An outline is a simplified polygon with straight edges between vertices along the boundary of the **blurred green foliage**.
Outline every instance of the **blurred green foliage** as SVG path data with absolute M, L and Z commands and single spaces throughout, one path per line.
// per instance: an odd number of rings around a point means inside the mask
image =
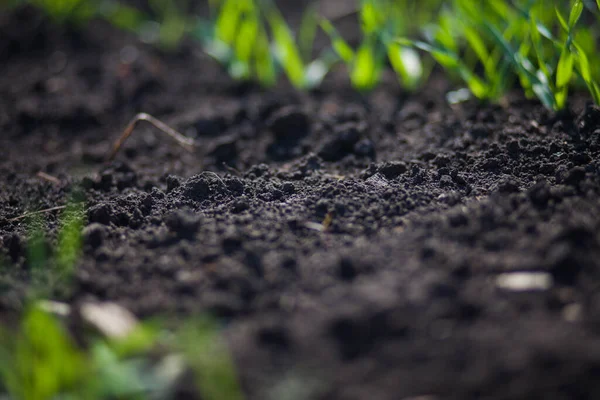
M 124 337 L 108 338 L 87 331 L 85 346 L 77 344 L 61 320 L 34 304 L 27 309 L 19 325 L 15 329 L 8 326 L 0 327 L 0 397 L 4 394 L 15 400 L 86 399 L 150 399 L 161 400 L 176 399 L 177 388 L 185 371 L 191 371 L 198 391 L 205 400 L 242 400 L 243 396 L 229 352 L 221 338 L 216 322 L 206 318 L 192 318 L 180 328 L 170 331 L 158 329 L 157 321 L 139 324 Z
M 138 33 L 145 41 L 154 43 L 166 49 L 172 49 L 186 36 L 197 39 L 205 52 L 222 64 L 234 79 L 255 81 L 268 87 L 276 84 L 283 73 L 295 88 L 306 90 L 318 87 L 328 72 L 338 64 L 345 65 L 351 83 L 357 90 L 368 91 L 378 85 L 383 68 L 390 67 L 397 73 L 400 84 L 409 91 L 417 90 L 426 81 L 435 63 L 441 66 L 451 78 L 465 85 L 475 97 L 488 101 L 497 101 L 518 84 L 528 97 L 537 97 L 546 107 L 557 110 L 566 107 L 570 88 L 587 89 L 594 100 L 600 102 L 600 54 L 597 50 L 600 33 L 600 12 L 597 0 L 493 0 L 478 2 L 467 0 L 357 0 L 356 15 L 362 38 L 356 48 L 337 31 L 335 21 L 328 20 L 319 14 L 316 1 L 306 8 L 301 24 L 294 30 L 286 21 L 273 0 L 208 0 L 210 15 L 204 19 L 190 12 L 193 1 L 148 0 L 143 11 L 118 0 L 12 0 L 9 4 L 15 6 L 28 3 L 42 9 L 56 22 L 80 24 L 92 18 L 103 18 L 121 28 Z M 330 40 L 330 45 L 316 54 L 314 44 L 320 29 Z

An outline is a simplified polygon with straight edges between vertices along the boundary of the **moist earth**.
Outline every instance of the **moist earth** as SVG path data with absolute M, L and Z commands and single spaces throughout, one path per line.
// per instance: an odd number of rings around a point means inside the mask
M 443 96 L 452 85 L 436 77 L 418 93 L 404 93 L 389 75 L 381 87 L 366 96 L 352 92 L 342 74 L 333 73 L 319 90 L 301 95 L 282 83 L 271 91 L 232 81 L 189 43 L 166 54 L 96 21 L 83 29 L 58 27 L 28 8 L 0 18 L 0 34 L 9 39 L 0 44 L 0 240 L 2 258 L 0 311 L 5 316 L 20 312 L 35 276 L 27 261 L 27 219 L 15 219 L 26 212 L 66 205 L 74 195 L 85 198 L 84 250 L 71 281 L 54 285 L 50 297 L 76 305 L 90 300 L 116 302 L 141 318 L 164 316 L 179 318 L 208 313 L 220 318 L 247 399 L 280 399 L 289 394 L 305 399 L 597 399 L 600 395 L 600 201 L 600 110 L 576 96 L 569 112 L 553 113 L 515 93 L 499 106 L 469 102 L 449 107 Z M 142 110 L 156 116 L 197 141 L 199 150 L 189 153 L 153 127 L 141 124 L 112 163 L 104 162 L 111 145 L 131 117 Z M 54 248 L 60 212 L 43 213 L 48 226 L 47 250 Z

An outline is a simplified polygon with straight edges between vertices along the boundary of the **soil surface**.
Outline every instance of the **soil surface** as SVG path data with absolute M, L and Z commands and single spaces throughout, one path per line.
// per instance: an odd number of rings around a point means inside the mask
M 557 116 L 536 103 L 513 95 L 502 105 L 479 105 L 474 102 L 448 107 L 443 95 L 451 85 L 436 79 L 417 94 L 403 93 L 390 75 L 380 89 L 364 97 L 352 92 L 341 74 L 333 74 L 318 92 L 297 94 L 283 84 L 270 92 L 232 81 L 216 66 L 198 54 L 191 42 L 175 53 L 159 52 L 99 22 L 80 30 L 57 27 L 29 9 L 0 17 L 0 67 L 0 246 L 4 265 L 0 274 L 0 308 L 4 316 L 21 310 L 33 280 L 26 253 L 27 222 L 13 219 L 27 212 L 65 205 L 76 191 L 86 198 L 85 246 L 72 283 L 56 284 L 51 297 L 75 305 L 91 300 L 114 301 L 142 318 L 160 315 L 185 316 L 209 312 L 221 318 L 247 399 L 343 399 L 600 399 L 600 109 L 579 103 Z M 132 116 L 144 110 L 197 140 L 199 151 L 190 153 L 143 122 L 112 163 L 104 163 L 112 143 Z M 52 250 L 60 213 L 47 211 L 48 248 Z M 41 171 L 57 179 L 39 177 Z

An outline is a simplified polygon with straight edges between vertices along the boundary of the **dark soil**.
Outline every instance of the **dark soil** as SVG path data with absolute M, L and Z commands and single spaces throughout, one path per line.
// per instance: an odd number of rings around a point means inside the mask
M 0 276 L 0 305 L 3 315 L 21 310 L 32 280 L 26 257 L 27 223 L 11 220 L 28 211 L 64 205 L 75 190 L 85 195 L 88 220 L 84 231 L 85 247 L 72 284 L 57 285 L 53 298 L 75 304 L 90 300 L 113 300 L 142 318 L 160 315 L 184 316 L 208 312 L 221 318 L 248 399 L 282 399 L 285 392 L 299 399 L 598 399 L 600 389 L 600 109 L 573 103 L 573 112 L 556 115 L 515 94 L 503 106 L 470 103 L 449 107 L 443 97 L 450 84 L 436 80 L 413 96 L 401 91 L 390 76 L 378 91 L 364 97 L 351 92 L 341 74 L 332 76 L 317 93 L 299 94 L 282 86 L 267 92 L 233 81 L 189 45 L 170 55 L 154 50 L 98 22 L 80 31 L 54 26 L 30 9 L 1 18 L 0 71 L 0 244 L 5 265 Z M 103 160 L 123 126 L 138 111 L 151 113 L 198 140 L 202 149 L 192 155 L 152 128 L 142 124 L 112 164 Z M 499 274 L 517 271 L 547 273 L 551 286 L 518 291 L 499 285 Z M 45 215 L 54 236 L 59 213 L 49 212 Z M 59 179 L 54 183 L 36 176 L 40 170 Z

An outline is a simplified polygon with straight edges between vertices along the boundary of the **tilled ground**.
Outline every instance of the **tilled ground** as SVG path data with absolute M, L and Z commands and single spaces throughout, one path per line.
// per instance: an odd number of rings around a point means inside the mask
M 534 102 L 513 97 L 503 106 L 465 104 L 449 108 L 441 95 L 448 89 L 444 82 L 433 82 L 419 94 L 404 94 L 391 82 L 365 98 L 352 93 L 336 74 L 318 92 L 302 95 L 283 88 L 267 92 L 232 82 L 189 47 L 170 55 L 158 53 L 98 23 L 77 34 L 60 31 L 29 10 L 2 20 L 0 30 L 12 38 L 0 48 L 0 241 L 3 258 L 0 305 L 5 315 L 21 308 L 32 278 L 26 259 L 27 222 L 13 219 L 25 212 L 64 205 L 75 190 L 86 197 L 85 247 L 73 283 L 56 285 L 55 298 L 75 304 L 90 300 L 111 300 L 140 316 L 212 314 L 221 318 L 248 399 L 282 398 L 282 392 L 308 399 L 398 399 L 415 396 L 421 399 L 594 399 L 600 397 L 600 201 L 600 109 L 574 104 L 575 113 L 551 114 Z M 130 117 L 142 110 L 156 115 L 197 140 L 200 150 L 190 154 L 150 127 L 140 127 L 113 163 L 103 163 L 111 144 Z M 59 213 L 46 214 L 51 235 L 55 231 Z M 36 175 L 40 170 L 59 179 L 51 182 Z

